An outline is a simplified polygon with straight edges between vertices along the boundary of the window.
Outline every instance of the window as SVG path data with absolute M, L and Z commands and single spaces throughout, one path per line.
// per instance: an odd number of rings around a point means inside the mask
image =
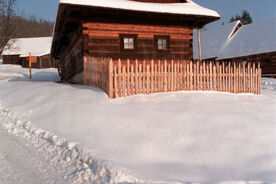
M 137 47 L 136 43 L 137 41 L 137 35 L 127 34 L 120 34 L 120 46 L 122 51 L 135 51 Z
M 158 36 L 156 35 L 154 39 L 155 39 L 155 47 L 156 51 L 161 52 L 169 52 L 169 43 L 170 37 L 168 36 Z
M 158 50 L 167 50 L 167 39 L 158 39 Z
M 134 38 L 129 38 L 131 37 L 127 38 L 128 37 L 124 38 L 124 49 L 134 49 Z

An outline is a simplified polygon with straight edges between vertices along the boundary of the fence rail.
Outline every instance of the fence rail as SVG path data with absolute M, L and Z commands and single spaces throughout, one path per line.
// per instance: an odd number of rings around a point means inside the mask
M 197 61 L 177 60 L 163 61 L 157 60 L 142 60 L 131 60 L 115 60 L 103 58 L 86 58 L 84 61 L 84 84 L 101 88 L 107 92 L 110 98 L 115 98 L 129 96 L 137 94 L 148 94 L 160 92 L 181 91 L 193 91 L 197 90 L 204 91 L 217 91 L 235 93 L 248 93 L 261 94 L 261 72 L 260 63 L 221 62 L 217 61 L 205 61 L 201 62 Z

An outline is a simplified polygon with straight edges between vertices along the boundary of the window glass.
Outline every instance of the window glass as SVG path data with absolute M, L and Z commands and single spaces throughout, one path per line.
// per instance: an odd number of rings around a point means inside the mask
M 134 38 L 124 38 L 124 49 L 134 49 Z
M 165 39 L 158 39 L 158 50 L 167 50 L 167 40 Z

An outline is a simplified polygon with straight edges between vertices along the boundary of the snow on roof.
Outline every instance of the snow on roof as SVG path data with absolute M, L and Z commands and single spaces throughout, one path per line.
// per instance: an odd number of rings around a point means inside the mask
M 236 22 L 226 24 L 215 28 L 211 28 L 205 31 L 204 30 L 200 32 L 201 42 L 202 59 L 207 59 L 214 58 L 218 57 L 219 54 L 224 45 L 233 33 L 237 26 L 242 23 L 240 21 L 236 21 Z M 197 33 L 198 32 L 194 31 L 193 47 L 194 59 L 199 59 L 198 48 L 198 44 Z
M 18 55 L 21 57 L 25 57 L 29 55 L 29 52 L 31 52 L 31 55 L 34 56 L 41 56 L 45 55 L 50 54 L 51 45 L 52 41 L 52 37 L 38 37 L 36 38 L 22 38 L 10 39 L 7 44 L 4 48 L 2 54 L 3 55 Z
M 191 0 L 190 0 L 185 3 L 156 3 L 140 2 L 128 0 L 60 0 L 60 4 L 70 4 L 77 5 L 90 6 L 106 8 L 111 8 L 128 10 L 139 11 L 153 12 L 164 13 L 178 14 L 193 15 L 198 15 L 216 17 L 220 17 L 218 13 L 217 12 L 200 6 L 195 3 Z
M 235 35 L 235 36 L 228 40 L 228 41 L 225 47 L 219 55 L 218 59 L 224 59 L 240 57 L 254 55 L 263 53 L 272 52 L 276 51 L 276 17 L 268 19 L 267 19 L 263 21 L 250 24 L 241 27 Z

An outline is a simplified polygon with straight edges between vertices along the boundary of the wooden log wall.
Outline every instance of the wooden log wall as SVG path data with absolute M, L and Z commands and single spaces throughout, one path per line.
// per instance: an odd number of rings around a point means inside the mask
M 3 64 L 12 64 L 21 65 L 21 61 L 19 55 L 4 55 L 3 58 Z
M 81 37 L 78 39 L 73 43 L 69 47 L 62 62 L 62 68 L 60 69 L 62 72 L 62 78 L 66 80 L 68 80 L 72 77 L 82 72 L 83 72 L 83 50 L 82 39 Z
M 261 63 L 262 73 L 265 76 L 275 76 L 276 74 L 276 52 L 273 52 L 269 53 L 263 53 L 261 54 L 248 56 L 242 57 L 237 58 L 229 59 L 229 61 L 240 62 L 244 62 L 244 61 L 253 63 L 255 62 L 259 62 Z
M 55 65 L 54 59 L 49 55 L 43 55 L 45 56 L 37 57 L 37 61 L 36 63 L 32 63 L 32 68 L 42 69 L 43 68 L 53 68 L 57 67 Z M 27 58 L 28 57 L 22 57 L 24 58 L 20 58 L 22 62 L 22 67 L 27 68 L 29 68 L 29 62 Z
M 235 93 L 248 93 L 261 94 L 261 72 L 260 63 L 248 63 L 248 64 L 237 62 L 215 62 L 211 61 L 195 62 L 187 60 L 152 60 L 148 61 L 144 60 L 127 60 L 126 63 L 120 60 L 105 59 L 103 58 L 87 57 L 84 62 L 85 78 L 85 84 L 101 88 L 106 91 L 110 98 L 124 97 L 139 94 L 147 94 L 163 92 L 180 91 L 215 91 Z
M 116 59 L 121 58 L 130 58 L 134 59 L 138 58 L 149 59 L 153 58 L 158 59 L 164 58 L 169 59 L 193 59 L 193 46 L 192 48 L 193 31 L 191 28 L 177 27 L 159 26 L 141 25 L 119 24 L 97 23 L 90 23 L 84 23 L 83 27 L 84 49 L 85 55 L 96 57 L 110 57 Z M 137 51 L 131 52 L 121 51 L 120 46 L 120 41 L 119 34 L 137 34 Z M 170 47 L 169 52 L 161 53 L 156 51 L 154 41 L 154 35 L 167 35 L 171 37 L 169 43 Z

